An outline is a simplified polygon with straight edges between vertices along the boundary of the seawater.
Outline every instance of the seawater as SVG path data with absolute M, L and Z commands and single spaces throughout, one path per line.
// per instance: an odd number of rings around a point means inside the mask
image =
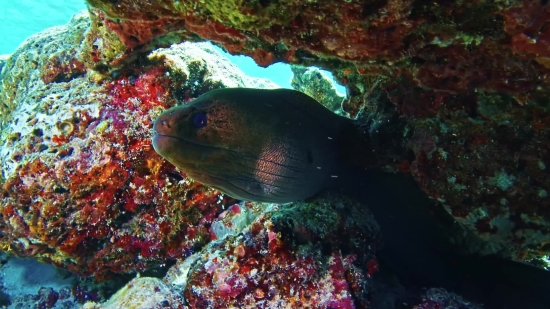
M 64 25 L 77 12 L 86 9 L 85 0 L 57 0 L 53 1 L 23 0 L 0 0 L 0 54 L 9 54 L 13 52 L 25 38 L 31 35 L 53 26 Z

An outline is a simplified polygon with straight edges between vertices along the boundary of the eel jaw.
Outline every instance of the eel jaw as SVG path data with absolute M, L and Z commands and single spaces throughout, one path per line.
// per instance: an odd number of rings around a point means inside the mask
M 169 136 L 164 135 L 156 133 L 155 131 L 152 140 L 152 144 L 155 151 L 160 155 L 164 157 L 164 153 L 166 153 L 166 149 L 170 148 L 169 142 L 173 139 Z

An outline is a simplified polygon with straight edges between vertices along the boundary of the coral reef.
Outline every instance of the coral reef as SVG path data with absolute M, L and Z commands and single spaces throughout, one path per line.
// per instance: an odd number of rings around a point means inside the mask
M 426 291 L 421 303 L 413 307 L 413 309 L 479 309 L 484 308 L 480 305 L 477 305 L 469 302 L 461 297 L 448 292 L 443 289 L 437 288 L 431 288 Z
M 410 299 L 410 295 L 405 289 L 394 282 L 388 288 L 378 276 L 378 263 L 374 255 L 380 245 L 379 229 L 371 214 L 360 204 L 331 192 L 326 193 L 306 203 L 296 203 L 285 205 L 268 205 L 254 221 L 244 229 L 236 231 L 217 241 L 210 242 L 203 250 L 175 263 L 161 281 L 153 278 L 136 278 L 105 303 L 91 302 L 84 305 L 85 309 L 130 308 L 259 308 L 395 308 L 391 301 L 398 303 L 409 297 L 408 304 L 402 304 L 407 308 L 425 309 L 430 308 L 482 308 L 454 294 L 439 288 L 428 289 L 416 299 Z M 228 224 L 242 219 L 227 220 L 228 214 L 219 218 Z M 242 211 L 230 208 L 228 213 L 241 215 Z M 249 203 L 247 207 L 257 208 L 262 205 Z
M 28 295 L 17 298 L 13 300 L 13 304 L 19 308 L 77 308 L 72 301 L 67 299 L 71 297 L 70 290 L 66 288 L 61 290 L 58 292 L 50 288 L 41 288 L 36 295 Z
M 96 27 L 90 33 L 115 35 L 122 44 L 117 62 L 103 62 L 108 70 L 132 61 L 132 56 L 170 41 L 208 39 L 234 53 L 249 55 L 263 66 L 279 61 L 303 65 L 313 65 L 332 71 L 338 80 L 347 87 L 348 97 L 342 108 L 353 118 L 362 113 L 364 130 L 372 135 L 375 159 L 369 166 L 412 174 L 425 192 L 444 206 L 467 230 L 487 244 L 468 248 L 478 253 L 494 253 L 518 260 L 526 260 L 544 256 L 549 238 L 550 181 L 548 176 L 549 152 L 546 141 L 549 133 L 548 96 L 549 90 L 548 19 L 550 7 L 546 2 L 501 2 L 479 1 L 454 2 L 394 1 L 247 1 L 237 5 L 233 2 L 155 1 L 116 1 L 88 0 L 92 13 L 102 20 L 102 30 Z
M 214 50 L 212 46 L 208 44 L 182 44 L 174 45 L 169 48 L 161 48 L 154 51 L 147 56 L 152 60 L 162 61 L 166 66 L 172 68 L 173 73 L 179 75 L 184 79 L 194 81 L 179 85 L 174 85 L 173 90 L 179 100 L 188 101 L 212 89 L 232 87 L 244 87 L 270 89 L 279 87 L 270 80 L 259 78 L 254 78 L 244 75 L 237 66 L 225 59 L 225 61 L 220 61 L 220 54 Z
M 182 175 L 155 153 L 150 144 L 152 120 L 164 109 L 179 102 L 183 103 L 208 90 L 223 87 L 277 87 L 272 82 L 250 79 L 206 44 L 196 45 L 186 43 L 153 53 L 148 59 L 142 59 L 140 67 L 113 72 L 108 76 L 89 70 L 80 59 L 76 41 L 82 40 L 91 23 L 86 14 L 79 14 L 65 27 L 58 27 L 32 37 L 8 58 L 2 73 L 1 98 L 3 128 L 1 140 L 0 158 L 4 182 L 1 189 L 0 244 L 4 250 L 20 256 L 31 257 L 53 264 L 84 276 L 94 276 L 98 281 L 112 273 L 143 271 L 155 266 L 162 267 L 167 261 L 192 254 L 210 241 L 210 225 L 215 217 L 235 202 L 221 196 L 214 190 L 201 186 Z
M 203 251 L 187 273 L 187 283 L 183 293 L 188 304 L 193 308 L 227 308 L 233 306 L 251 308 L 261 305 L 268 307 L 353 308 L 357 305 L 367 303 L 367 263 L 374 258 L 374 253 L 378 245 L 378 228 L 371 215 L 364 210 L 362 205 L 334 197 L 328 196 L 310 202 L 275 207 L 262 214 L 251 226 L 237 235 L 228 237 L 221 243 L 213 243 Z
M 374 221 L 360 205 L 330 195 L 302 203 L 287 205 L 241 204 L 191 180 L 157 155 L 150 146 L 152 119 L 167 107 L 187 102 L 209 90 L 224 87 L 277 87 L 269 82 L 248 79 L 206 45 L 173 42 L 210 40 L 228 51 L 251 56 L 262 66 L 281 61 L 331 70 L 348 91 L 342 110 L 357 122 L 370 140 L 369 167 L 411 174 L 423 190 L 451 213 L 467 234 L 466 249 L 477 254 L 494 253 L 520 261 L 546 256 L 550 240 L 549 111 L 548 2 L 466 2 L 384 1 L 188 1 L 88 0 L 90 11 L 75 16 L 68 26 L 53 28 L 30 38 L 5 60 L 0 73 L 0 159 L 2 175 L 0 193 L 0 249 L 10 253 L 54 264 L 77 274 L 103 280 L 115 273 L 143 273 L 155 270 L 168 273 L 163 280 L 138 277 L 107 302 L 88 303 L 87 308 L 132 307 L 212 308 L 245 307 L 368 308 L 378 264 L 375 258 L 381 239 Z M 467 308 L 465 301 L 445 291 L 431 289 L 415 306 L 419 308 Z M 48 306 L 63 297 L 59 291 L 46 290 L 31 300 Z M 325 102 L 322 82 L 309 92 Z M 85 300 L 92 294 L 80 289 L 73 295 Z
M 156 279 L 144 278 L 135 279 L 104 304 L 88 303 L 83 307 L 88 309 L 127 308 L 159 308 L 163 307 L 178 308 L 177 304 L 184 303 L 191 308 L 256 308 L 260 306 L 267 308 L 364 308 L 368 302 L 370 277 L 375 271 L 374 253 L 379 245 L 379 229 L 370 214 L 361 204 L 329 193 L 307 203 L 297 203 L 290 205 L 271 205 L 252 223 L 238 233 L 233 233 L 218 241 L 211 242 L 200 252 L 174 265 L 168 272 L 162 282 Z M 138 285 L 144 286 L 144 293 L 132 294 Z M 183 295 L 185 302 L 180 301 L 173 295 Z M 130 305 L 124 305 L 130 299 L 134 300 Z M 148 296 L 154 291 L 158 293 L 152 297 Z M 348 236 L 346 241 L 341 241 L 344 235 Z M 148 301 L 147 306 L 141 304 Z

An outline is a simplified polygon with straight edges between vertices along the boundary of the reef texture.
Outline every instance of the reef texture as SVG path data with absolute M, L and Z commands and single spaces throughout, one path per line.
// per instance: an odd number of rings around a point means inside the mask
M 129 309 L 158 309 L 162 308 L 173 309 L 187 308 L 182 305 L 183 302 L 181 296 L 178 295 L 159 279 L 155 278 L 144 277 L 134 279 L 121 289 L 107 301 L 100 305 L 94 302 L 89 302 L 80 308 L 85 309 L 116 309 L 120 308 Z
M 293 77 L 291 81 L 291 84 L 294 89 L 307 94 L 335 113 L 342 115 L 342 104 L 345 99 L 345 95 L 338 93 L 334 85 L 333 80 L 326 75 L 327 74 L 315 67 L 310 67 L 310 68 L 294 65 L 291 68 L 293 73 Z
M 263 67 L 278 61 L 304 65 L 315 65 L 332 71 L 340 82 L 348 87 L 348 97 L 342 108 L 353 118 L 361 112 L 365 131 L 372 133 L 372 154 L 366 161 L 367 166 L 412 174 L 425 192 L 444 206 L 478 240 L 469 250 L 481 253 L 496 253 L 519 261 L 546 255 L 550 238 L 550 178 L 549 119 L 550 27 L 546 26 L 550 15 L 550 5 L 545 1 L 467 1 L 457 2 L 398 0 L 376 1 L 294 1 L 146 1 L 126 0 L 116 1 L 88 0 L 95 23 L 87 42 L 100 41 L 110 46 L 118 46 L 118 52 L 93 44 L 101 56 L 90 63 L 106 71 L 131 63 L 136 55 L 172 41 L 208 39 L 234 53 L 250 55 Z
M 262 306 L 269 308 L 345 308 L 366 307 L 368 300 L 367 279 L 369 261 L 375 260 L 375 253 L 379 241 L 378 228 L 371 215 L 364 210 L 364 206 L 347 200 L 325 197 L 306 203 L 297 203 L 292 205 L 276 206 L 255 220 L 250 227 L 238 235 L 226 237 L 222 243 L 214 243 L 201 253 L 199 258 L 194 262 L 187 273 L 187 283 L 183 292 L 186 300 L 191 308 L 226 308 L 235 307 L 256 308 Z
M 147 58 L 140 59 L 140 67 L 113 72 L 108 76 L 88 69 L 80 59 L 79 46 L 89 28 L 90 20 L 86 14 L 79 14 L 66 27 L 57 27 L 29 38 L 7 61 L 2 71 L 0 91 L 2 126 L 0 156 L 2 179 L 0 206 L 0 249 L 19 256 L 31 257 L 62 267 L 82 276 L 94 276 L 98 281 L 112 273 L 141 271 L 164 266 L 167 261 L 190 255 L 211 241 L 211 222 L 235 201 L 220 196 L 216 191 L 193 182 L 155 153 L 150 144 L 152 121 L 161 111 L 177 103 L 185 103 L 203 92 L 220 87 L 278 87 L 269 81 L 248 78 L 206 43 L 196 45 L 185 43 L 168 50 L 158 50 Z
M 10 56 L 8 55 L 0 55 L 0 71 L 1 71 L 6 62 L 7 58 Z
M 364 166 L 412 174 L 426 194 L 437 200 L 476 238 L 469 249 L 479 253 L 497 253 L 520 261 L 545 255 L 550 237 L 549 119 L 548 114 L 548 20 L 550 10 L 545 1 L 534 2 L 314 1 L 91 1 L 89 14 L 76 15 L 66 27 L 56 27 L 28 39 L 7 59 L 0 72 L 0 158 L 2 178 L 0 192 L 0 248 L 4 251 L 57 265 L 82 276 L 103 280 L 116 273 L 144 273 L 167 268 L 177 260 L 163 280 L 138 278 L 105 304 L 88 304 L 93 308 L 124 306 L 190 308 L 266 307 L 367 308 L 373 292 L 370 277 L 377 269 L 375 254 L 380 242 L 376 225 L 361 206 L 332 196 L 290 205 L 240 204 L 187 178 L 155 153 L 150 144 L 152 121 L 161 111 L 176 104 L 183 104 L 209 90 L 224 87 L 277 87 L 269 82 L 248 79 L 206 45 L 194 46 L 189 42 L 162 49 L 178 42 L 209 39 L 233 53 L 247 54 L 265 66 L 277 61 L 328 68 L 348 90 L 348 99 L 341 105 L 345 113 L 358 119 L 371 140 L 372 153 L 365 154 Z M 412 306 L 419 308 L 456 308 L 460 299 L 445 292 L 432 291 Z M 127 304 L 138 296 L 147 298 Z
M 296 203 L 289 205 L 271 205 L 246 228 L 240 232 L 212 242 L 201 251 L 174 265 L 163 279 L 140 278 L 133 281 L 103 304 L 91 302 L 85 305 L 84 309 L 135 308 L 320 308 L 369 308 L 370 299 L 378 292 L 373 286 L 378 265 L 374 255 L 380 243 L 378 227 L 370 213 L 361 205 L 350 200 L 328 193 L 307 203 Z M 430 289 L 416 303 L 418 308 L 478 308 L 453 294 L 440 289 Z M 241 214 L 241 210 L 229 209 L 226 217 Z M 143 293 L 131 292 L 139 285 Z M 183 296 L 184 301 L 179 300 L 175 295 Z

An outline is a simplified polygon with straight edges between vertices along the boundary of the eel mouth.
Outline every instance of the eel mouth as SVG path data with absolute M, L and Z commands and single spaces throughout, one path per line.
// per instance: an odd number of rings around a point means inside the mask
M 152 145 L 156 152 L 162 155 L 168 149 L 172 148 L 172 145 L 171 140 L 175 139 L 175 137 L 167 135 L 161 134 L 156 133 L 158 132 L 154 132 L 152 140 Z
M 166 134 L 161 134 L 155 131 L 154 130 L 152 141 L 153 147 L 159 154 L 163 154 L 161 152 L 164 146 L 165 149 L 175 145 L 173 145 L 175 139 L 176 140 L 186 145 L 190 145 L 193 147 L 197 147 L 209 149 L 213 149 L 228 150 L 225 148 L 201 143 L 193 141 L 177 136 Z M 163 143 L 171 143 L 167 145 Z
M 170 161 L 175 158 L 185 156 L 185 153 L 188 153 L 192 148 L 190 147 L 197 147 L 198 145 L 186 140 L 176 136 L 161 134 L 154 132 L 152 140 L 152 144 L 155 151 L 162 156 Z
M 162 157 L 175 166 L 189 175 L 194 179 L 204 183 L 209 183 L 204 179 L 208 179 L 211 173 L 207 172 L 215 167 L 217 163 L 209 157 L 212 153 L 217 152 L 216 147 L 196 143 L 177 136 L 154 133 L 152 140 L 152 145 L 155 151 Z
M 155 151 L 175 166 L 187 172 L 192 172 L 197 173 L 199 170 L 211 168 L 213 169 L 220 164 L 220 159 L 235 153 L 230 150 L 222 147 L 201 143 L 173 135 L 154 132 L 152 140 L 152 145 Z

